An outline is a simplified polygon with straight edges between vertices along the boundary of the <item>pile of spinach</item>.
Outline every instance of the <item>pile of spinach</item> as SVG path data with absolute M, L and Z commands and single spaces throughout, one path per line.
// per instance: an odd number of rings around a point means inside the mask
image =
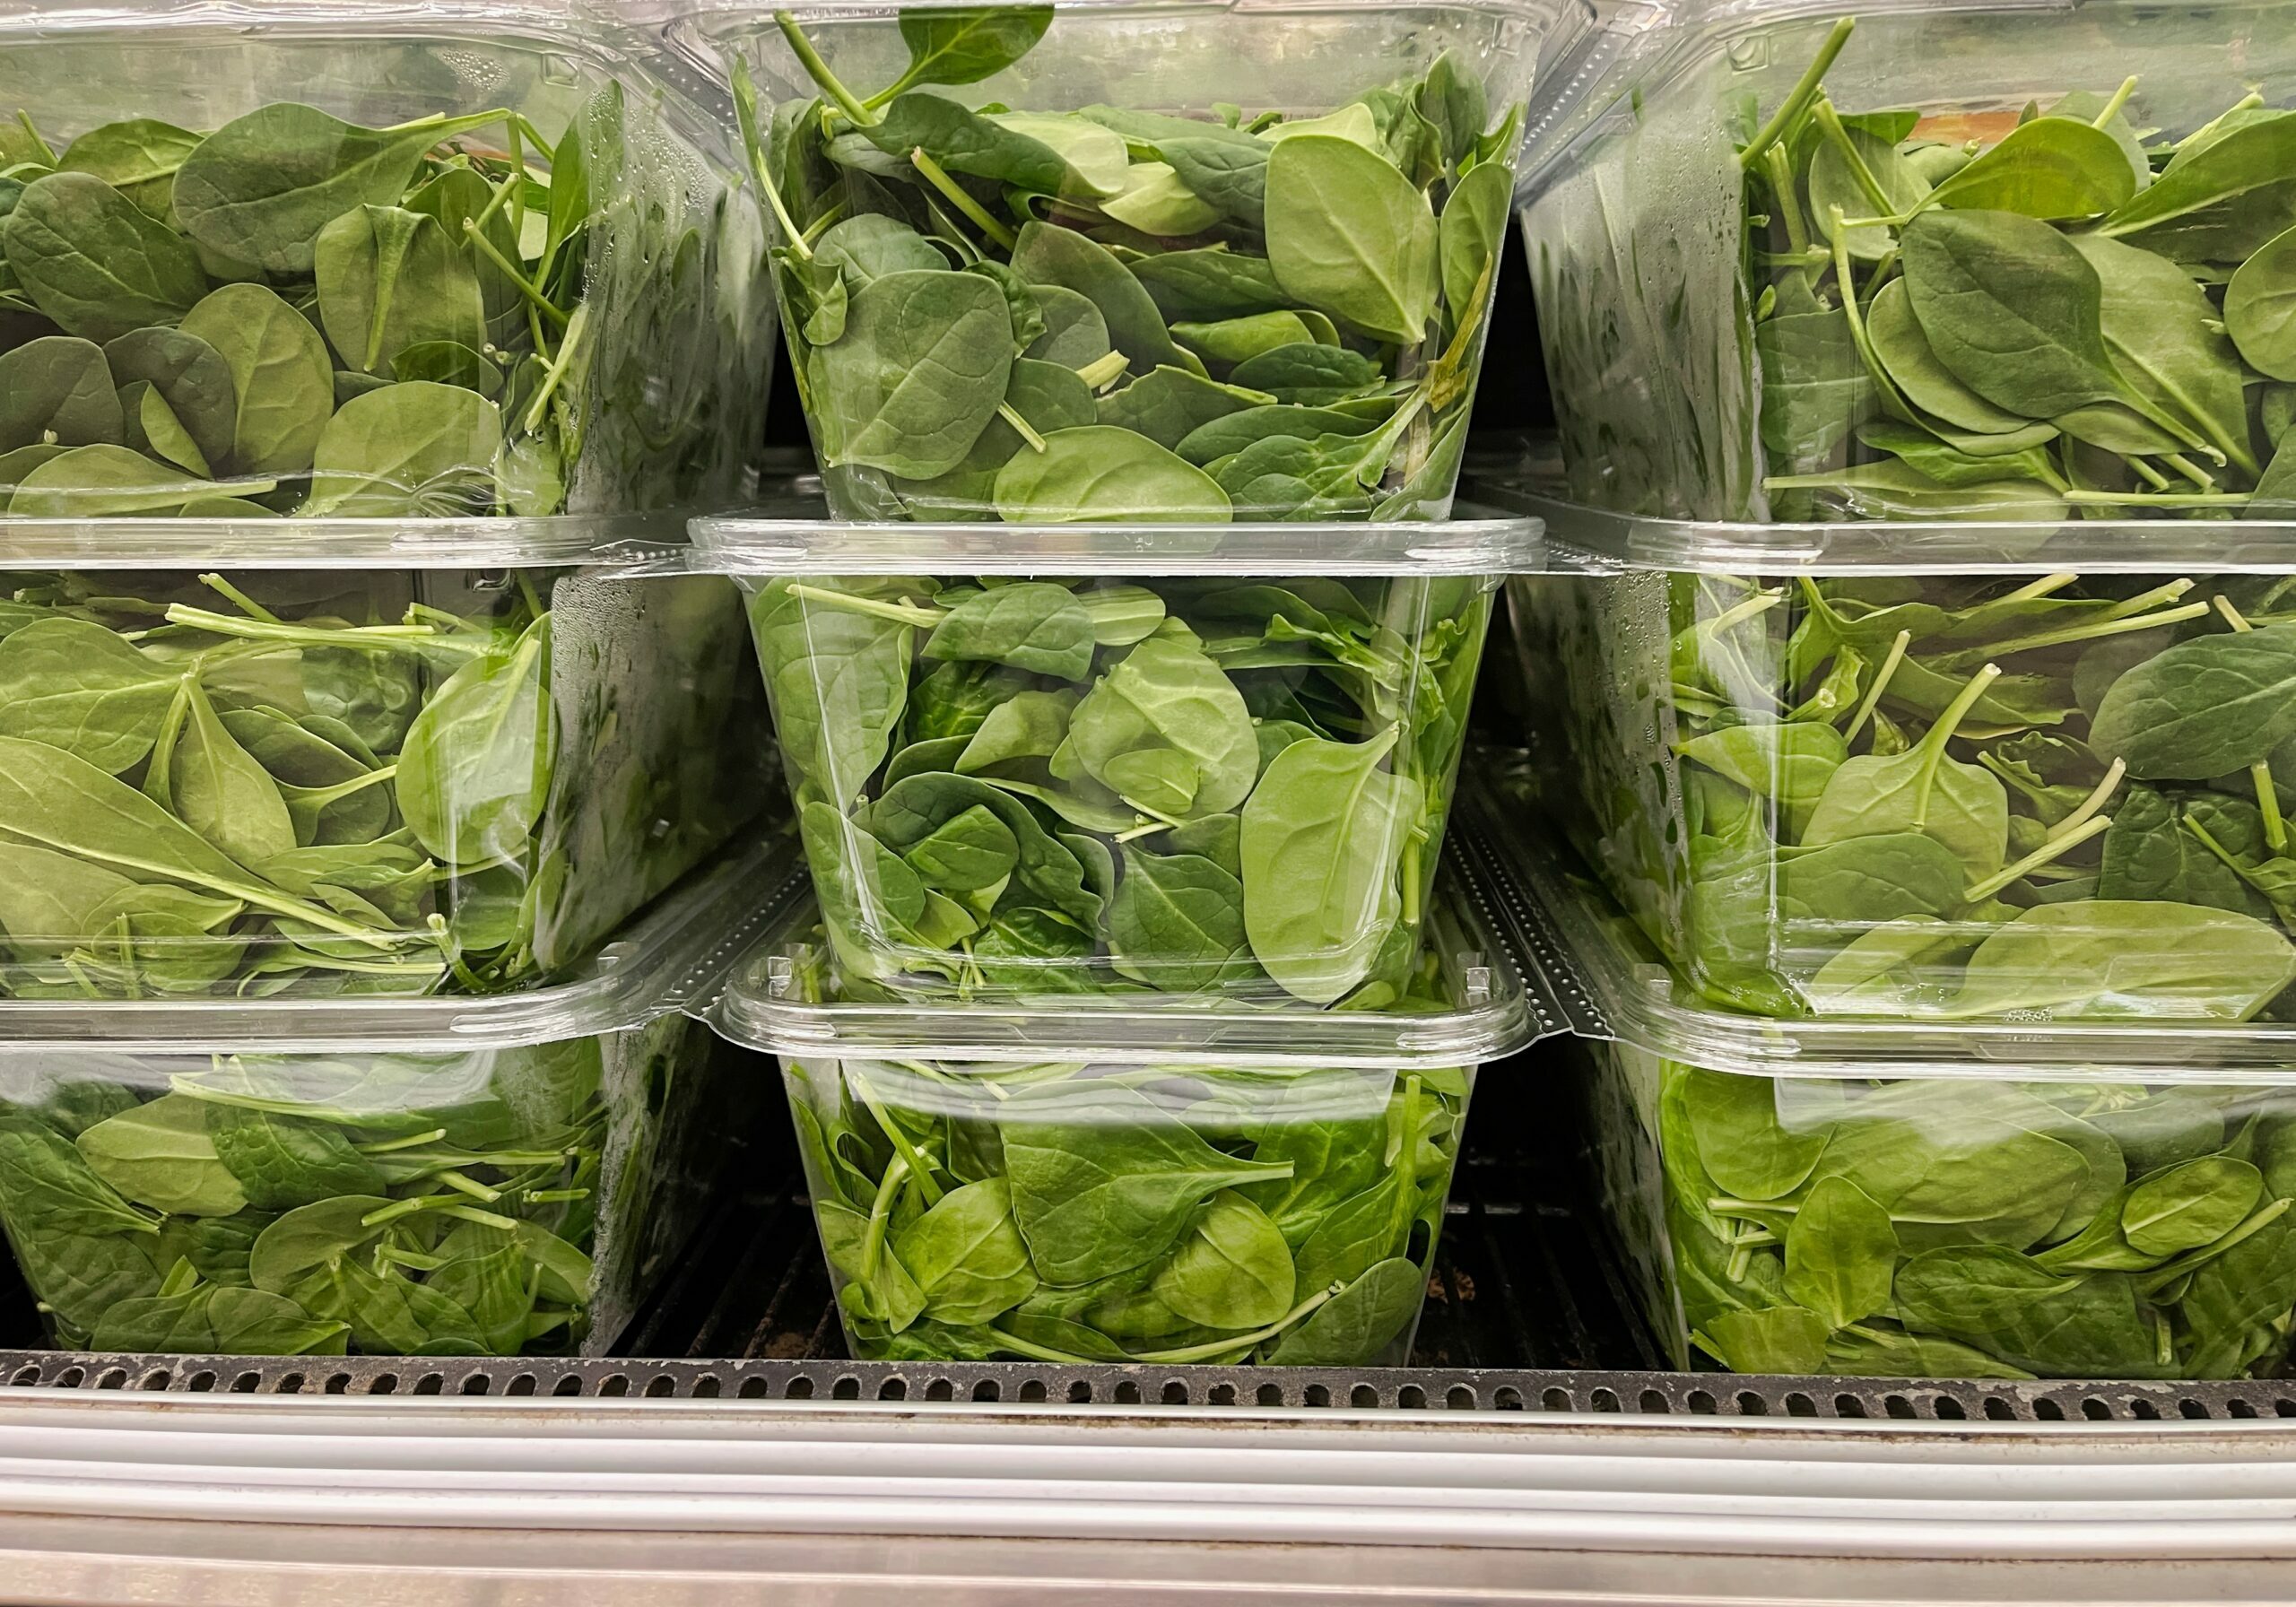
M 933 992 L 1156 990 L 1380 1008 L 1396 1001 L 1415 962 L 1490 609 L 1490 579 L 1198 578 L 1127 584 L 983 578 L 776 578 L 751 597 L 752 625 L 815 883 L 848 984 Z
M 1681 832 L 1629 803 L 1613 838 L 1681 843 L 1689 874 L 1677 931 L 1653 933 L 1705 991 L 1728 1003 L 1780 1013 L 2244 1020 L 2273 1009 L 2296 974 L 2296 578 L 2053 574 L 2040 577 L 1798 579 L 1769 586 L 1728 577 L 1673 576 L 1672 691 Z
M 976 84 L 1021 60 L 1055 24 L 1051 5 L 905 11 L 898 23 L 912 60 L 896 83 L 865 94 L 843 84 L 787 13 L 779 30 L 821 95 L 761 111 L 744 64 L 735 81 L 755 178 L 782 234 L 773 258 L 790 362 L 838 511 L 847 517 L 1041 521 L 1424 518 L 1446 510 L 1457 470 L 1510 197 L 1522 108 L 1492 120 L 1472 65 L 1446 53 L 1415 81 L 1371 90 L 1312 119 L 1221 106 L 1206 117 L 1097 104 L 1063 112 L 969 105 L 921 86 Z
M 2205 124 L 2173 137 L 2140 126 L 2135 77 L 2108 94 L 2080 89 L 2013 113 L 1838 112 L 1821 87 L 1851 30 L 1844 20 L 1805 76 L 1759 129 L 1744 113 L 1739 161 L 1746 179 L 1745 260 L 1762 381 L 1760 429 L 1775 516 L 2040 519 L 2158 515 L 2288 517 L 2296 508 L 2296 334 L 2288 287 L 2296 282 L 2296 188 L 2284 177 L 2296 140 L 2296 111 L 2270 109 L 2252 91 Z
M 465 617 L 415 601 L 394 621 L 372 575 L 239 577 L 52 572 L 0 578 L 0 925 L 7 954 L 0 990 L 17 996 L 118 998 L 286 990 L 396 993 L 503 987 L 532 972 L 535 911 L 552 888 L 537 838 L 553 774 L 558 727 L 550 693 L 551 618 L 531 577 L 517 571 L 491 613 Z
M 1658 1121 L 1676 1288 L 1696 1346 L 1734 1371 L 1898 1377 L 2229 1379 L 2278 1368 L 2296 1318 L 2296 1099 L 2284 1090 L 1964 1081 L 1794 1081 L 1723 1073 L 1666 1064 Z
M 621 194 L 622 100 L 609 91 L 551 143 L 520 113 L 492 109 L 370 130 L 291 101 L 268 104 L 204 134 L 144 117 L 93 126 L 59 147 L 24 114 L 0 129 L 0 512 L 16 517 L 548 515 L 563 510 L 591 429 L 606 414 L 601 455 L 630 458 L 627 436 L 648 437 L 639 461 L 600 465 L 628 508 L 671 504 L 703 483 L 718 425 L 677 383 L 651 385 L 683 398 L 669 413 L 619 393 L 643 387 L 602 326 L 630 315 L 585 299 L 614 238 L 625 299 L 648 299 L 646 365 L 679 363 L 724 335 L 706 292 L 712 246 L 696 221 Z
M 514 1354 L 578 1350 L 588 1326 L 597 1190 L 606 1124 L 597 1040 L 579 1038 L 534 1047 L 450 1055 L 221 1056 L 168 1075 L 164 1060 L 121 1081 L 60 1074 L 27 1096 L 0 1102 L 0 1220 L 58 1345 L 95 1351 L 242 1354 Z
M 849 1341 L 861 1358 L 1331 1366 L 1398 1365 L 1421 1307 L 1457 1154 L 1470 1079 L 1466 1073 L 1337 1071 L 1286 1073 L 1052 1064 L 990 1070 L 852 1061 L 784 1064 L 818 1224 Z

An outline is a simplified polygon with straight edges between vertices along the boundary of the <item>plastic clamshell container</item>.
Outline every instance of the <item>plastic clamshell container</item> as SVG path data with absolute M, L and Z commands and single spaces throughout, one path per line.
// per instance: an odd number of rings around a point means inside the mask
M 198 569 L 117 565 L 10 569 L 0 598 L 0 995 L 18 1001 L 227 1001 L 233 1008 L 273 995 L 402 995 L 525 986 L 578 965 L 622 924 L 769 806 L 776 793 L 761 743 L 725 740 L 763 721 L 737 587 L 725 578 L 577 569 L 361 567 Z
M 1688 981 L 1715 999 L 1771 1014 L 1852 1018 L 2234 1021 L 2284 1015 L 2296 963 L 2284 873 L 2296 781 L 2296 687 L 2267 667 L 2287 641 L 2296 532 L 2284 523 L 1725 526 L 1609 515 L 1483 485 L 1480 492 L 1546 518 L 1558 572 L 1509 580 L 1542 803 Z
M 2296 1310 L 2296 1035 L 2281 1024 L 2214 1029 L 1779 1022 L 1728 1012 L 1682 985 L 1611 899 L 1562 856 L 1519 830 L 1521 792 L 1503 780 L 1468 789 L 1460 831 L 1537 918 L 1576 986 L 1596 1063 L 1590 1119 L 1606 1228 L 1652 1325 L 1674 1362 L 1754 1373 L 1936 1377 L 2222 1379 L 2274 1374 L 2285 1365 Z
M 1406 1010 L 1354 1013 L 1100 999 L 969 1007 L 897 1007 L 834 997 L 813 909 L 795 912 L 734 971 L 711 1018 L 735 1041 L 778 1054 L 848 1344 L 857 1358 L 1360 1366 L 1403 1363 L 1418 1319 L 1476 1068 L 1527 1043 L 1531 1029 L 1520 980 L 1458 882 L 1446 882 L 1431 914 L 1428 958 Z
M 0 1002 L 0 1221 L 57 1345 L 80 1350 L 212 1354 L 603 1354 L 698 1221 L 703 1194 L 763 1116 L 762 1090 L 700 1020 L 681 1012 L 794 882 L 789 849 L 754 844 L 726 854 L 625 930 L 587 969 L 544 990 L 480 999 L 266 1000 L 249 1005 Z
M 2253 294 L 2278 268 L 2261 248 L 2296 222 L 2283 186 L 2256 191 L 2220 179 L 2289 137 L 2278 85 L 2296 62 L 2284 12 L 2273 4 L 2216 0 L 2164 13 L 2135 0 L 2065 6 L 2014 0 L 1696 3 L 1676 8 L 1622 7 L 1590 58 L 1574 105 L 1534 133 L 1520 211 L 1572 498 L 1634 513 L 1713 519 L 1875 517 L 2056 520 L 2070 502 L 2134 516 L 2215 517 L 2256 498 L 2287 516 L 2286 482 L 2265 479 L 2287 422 L 2287 360 L 2257 334 Z M 1980 301 L 2012 320 L 2039 309 L 2074 345 L 1987 340 Z M 1855 317 L 1842 307 L 1843 266 L 1858 288 Z M 2081 380 L 2048 355 L 2083 351 Z
M 1163 520 L 1444 517 L 1450 504 L 1482 352 L 1532 74 L 1542 50 L 1585 9 L 1566 0 L 1472 0 L 1387 7 L 1325 0 L 1311 4 L 1161 4 L 952 6 L 702 6 L 675 24 L 695 54 L 722 58 L 754 100 L 753 161 L 781 213 L 776 282 L 790 359 L 836 517 L 848 519 Z
M 615 540 L 638 520 L 661 539 L 677 539 L 685 510 L 740 505 L 753 495 L 774 334 L 758 209 L 735 194 L 740 164 L 691 74 L 581 4 L 345 4 L 245 13 L 165 0 L 95 10 L 11 7 L 0 19 L 0 147 L 7 270 L 0 282 L 0 519 L 184 516 L 249 526 L 278 514 L 342 522 L 500 517 L 544 544 Z M 89 260 L 135 269 L 96 275 Z
M 1472 517 L 1439 525 L 1105 526 L 827 526 L 795 519 L 697 519 L 694 561 L 741 578 L 785 761 L 844 985 L 917 1000 L 1115 990 L 1377 1007 L 1413 966 L 1490 612 L 1501 574 L 1537 559 L 1535 522 Z

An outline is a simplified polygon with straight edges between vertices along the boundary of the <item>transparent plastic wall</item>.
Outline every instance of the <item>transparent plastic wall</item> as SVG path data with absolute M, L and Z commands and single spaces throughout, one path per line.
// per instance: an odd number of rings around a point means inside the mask
M 2134 513 L 2209 515 L 2287 495 L 2266 473 L 2288 424 L 2291 365 L 2255 312 L 2281 267 L 2268 246 L 2296 222 L 2296 200 L 2270 174 L 2283 170 L 2296 27 L 2284 3 L 1823 5 L 1784 3 L 1690 10 L 1636 39 L 1576 119 L 1538 150 L 1521 213 L 1572 499 L 1622 511 L 1711 519 L 1898 517 L 2053 519 L 2083 500 Z M 2068 345 L 1991 338 L 1958 290 L 1959 262 L 1988 304 L 2055 326 Z M 2228 282 L 2250 267 L 2247 306 Z M 1858 317 L 1842 308 L 1845 266 Z
M 350 6 L 326 14 L 231 15 L 192 4 L 0 17 L 0 510 L 24 518 L 189 513 L 206 517 L 623 515 L 744 503 L 754 494 L 774 335 L 760 222 L 721 131 L 622 53 L 601 20 L 568 8 Z
M 796 908 L 731 975 L 711 1018 L 734 1040 L 778 1054 L 832 1287 L 853 1353 L 863 1358 L 1337 1366 L 1402 1365 L 1427 1290 L 1474 1078 L 1530 1038 L 1523 983 L 1464 883 L 1448 877 L 1429 913 L 1427 951 L 1402 995 L 1385 1009 L 1344 1012 L 1153 995 L 895 1005 L 838 988 L 814 908 Z
M 752 100 L 757 169 L 784 215 L 778 282 L 787 341 L 833 510 L 840 518 L 1057 521 L 1439 518 L 1448 509 L 1482 354 L 1533 67 L 1549 37 L 1578 7 L 1522 0 L 1493 4 L 1094 4 L 882 10 L 813 4 L 778 16 L 726 7 L 686 22 L 697 52 L 722 52 Z
M 1627 567 L 1613 576 L 1515 578 L 1509 597 L 1526 669 L 1535 797 L 1691 985 L 1715 1001 L 1779 1016 L 2053 1021 L 2281 1020 L 2296 972 L 2289 819 L 2296 807 L 2296 696 L 2277 666 L 2292 636 L 2286 574 L 2183 572 L 1737 574 Z
M 690 1169 L 714 1172 L 733 1126 L 726 1108 L 697 1120 L 715 1047 L 701 1024 L 674 1014 L 640 1029 L 555 1042 L 449 1053 L 345 1050 L 327 1055 L 13 1051 L 0 1076 L 0 1220 L 55 1343 L 68 1349 L 220 1354 L 584 1354 L 610 1346 L 691 1225 Z
M 618 578 L 573 570 L 95 570 L 12 572 L 0 609 L 0 993 L 16 999 L 168 999 L 484 992 L 530 983 L 582 961 L 618 926 L 770 804 L 770 756 L 736 587 L 721 576 Z
M 848 1344 L 858 1358 L 1400 1367 L 1409 1356 L 1449 1191 L 1474 1071 L 1162 1068 L 1085 1064 L 1003 1068 L 950 1062 L 787 1060 L 784 1078 Z
M 921 1003 L 1040 994 L 1381 1010 L 1396 1000 L 1417 964 L 1499 577 L 1540 560 L 1540 525 L 1483 514 L 1437 523 L 981 526 L 966 523 L 838 526 L 790 517 L 697 519 L 692 561 L 738 577 L 842 986 Z
M 1597 1046 L 1596 1144 L 1609 1220 L 1676 1363 L 1753 1373 L 1972 1378 L 2230 1379 L 2277 1374 L 2285 1364 L 2296 1313 L 2296 1088 L 2146 1081 L 2141 1073 L 2102 1068 L 2021 1076 L 2013 1066 L 1953 1079 L 1777 1077 L 1712 1071 L 1623 1042 Z

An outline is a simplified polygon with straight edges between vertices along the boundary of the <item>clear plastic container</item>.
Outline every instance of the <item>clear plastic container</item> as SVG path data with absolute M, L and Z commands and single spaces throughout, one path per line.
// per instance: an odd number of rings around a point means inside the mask
M 1543 802 L 1686 978 L 1717 1000 L 1780 1015 L 2036 1021 L 2296 1018 L 2295 925 L 2296 682 L 2270 667 L 2295 637 L 2296 530 L 2283 523 L 1701 526 L 1591 512 L 1526 498 L 1584 573 L 1516 577 L 1509 592 Z
M 223 1012 L 133 1004 L 86 1010 L 9 1001 L 0 1065 L 0 1221 L 57 1345 L 88 1351 L 218 1354 L 600 1354 L 609 1348 L 697 1225 L 702 1196 L 767 1115 L 760 1081 L 683 1006 L 709 981 L 713 956 L 792 879 L 788 849 L 753 847 L 726 857 L 622 934 L 611 956 L 557 987 L 489 1000 L 361 1002 L 274 999 Z
M 1500 573 L 1536 559 L 1537 528 L 1529 520 L 1469 519 L 1444 525 L 981 528 L 968 525 L 843 527 L 791 520 L 697 520 L 695 561 L 739 574 L 805 843 L 846 985 L 909 997 L 1165 993 L 1375 1008 L 1395 998 L 1414 964 L 1490 611 Z
M 1481 358 L 1531 77 L 1543 47 L 1584 8 L 1570 0 L 1474 0 L 1387 7 L 1322 0 L 1274 9 L 1229 3 L 957 6 L 700 6 L 677 23 L 694 51 L 728 62 L 757 179 L 779 219 L 776 279 L 792 367 L 839 518 L 1062 522 L 1439 518 L 1448 513 Z
M 1429 951 L 1396 1012 L 1350 1013 L 1159 1003 L 897 1009 L 835 998 L 813 909 L 800 910 L 735 970 L 712 1019 L 735 1040 L 779 1054 L 825 1255 L 852 1355 L 865 1358 L 1361 1367 L 1404 1362 L 1419 1317 L 1476 1067 L 1519 1049 L 1531 1033 L 1521 985 L 1497 942 L 1452 882 L 1431 915 Z
M 725 735 L 763 726 L 738 589 L 722 576 L 628 576 L 582 569 L 234 568 L 222 574 L 155 566 L 0 570 L 0 995 L 17 1000 L 249 1000 L 276 995 L 404 995 L 524 986 L 581 962 L 622 923 L 766 808 L 774 793 L 764 745 Z
M 2281 174 L 2291 130 L 2285 86 L 2296 51 L 2285 9 L 2266 0 L 2216 0 L 2164 9 L 2136 0 L 1880 0 L 1692 1 L 1677 8 L 1623 7 L 1575 109 L 1537 131 L 1527 161 L 1522 217 L 1572 496 L 1637 514 L 1725 519 L 1892 517 L 2051 521 L 2089 516 L 2196 519 L 2289 509 L 2296 453 L 2277 457 L 2296 409 L 2295 373 L 2268 289 L 2287 263 L 2296 208 Z
M 671 88 L 602 16 L 576 4 L 346 4 L 243 9 L 135 0 L 107 10 L 11 9 L 0 21 L 0 517 L 189 517 L 208 520 L 615 517 L 743 503 L 752 493 L 774 337 L 759 211 L 735 193 L 740 168 L 714 114 Z
M 2284 1026 L 2214 1029 L 1773 1022 L 1731 1014 L 1683 988 L 1602 891 L 1504 824 L 1519 817 L 1520 792 L 1504 783 L 1470 791 L 1461 829 L 1563 951 L 1595 1054 L 1591 1133 L 1607 1228 L 1648 1316 L 1675 1364 L 1754 1373 L 1936 1377 L 2225 1379 L 2279 1373 L 2296 1325 L 2296 1042 Z

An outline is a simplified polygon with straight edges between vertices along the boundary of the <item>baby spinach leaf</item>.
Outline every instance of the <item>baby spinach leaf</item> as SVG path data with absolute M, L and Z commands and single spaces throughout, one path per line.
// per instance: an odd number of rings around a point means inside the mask
M 488 343 L 487 317 L 474 265 L 457 241 L 450 240 L 438 219 L 423 213 L 370 204 L 343 213 L 320 230 L 314 242 L 314 271 L 321 319 L 330 342 L 351 368 L 379 374 L 409 346 L 428 342 L 451 343 L 474 350 Z
M 1050 1283 L 1075 1283 L 1149 1264 L 1165 1255 L 1188 1227 L 1199 1203 L 1222 1189 L 1291 1176 L 1292 1162 L 1259 1163 L 1226 1155 L 1163 1114 L 1144 1095 L 1118 1084 L 1021 1091 L 1005 1107 L 1014 1114 L 1002 1128 L 1003 1151 L 1014 1214 L 1038 1271 Z
M 0 354 L 0 453 L 43 444 L 64 447 L 122 441 L 123 426 L 115 380 L 103 359 L 104 352 L 89 342 L 68 336 L 46 336 L 31 340 Z
M 173 204 L 183 229 L 193 241 L 225 257 L 284 275 L 309 274 L 313 268 L 317 238 L 328 223 L 361 205 L 392 205 L 402 196 L 425 152 L 461 133 L 500 121 L 503 114 L 489 110 L 458 117 L 430 117 L 382 131 L 358 127 L 309 106 L 274 102 L 224 125 L 186 158 L 176 176 Z
M 227 1217 L 245 1209 L 248 1200 L 234 1177 L 222 1162 L 207 1128 L 206 1104 L 184 1095 L 168 1094 L 93 1125 L 80 1134 L 75 1146 L 92 1169 L 127 1199 L 170 1214 Z
M 865 465 L 920 480 L 944 473 L 961 462 L 1004 397 L 1014 353 L 1009 312 L 998 286 L 981 277 L 946 270 L 902 270 L 874 280 L 853 295 L 844 334 L 815 354 L 819 370 L 816 396 L 831 462 Z
M 181 678 L 101 626 L 77 618 L 57 617 L 37 621 L 0 638 L 0 734 L 46 743 L 116 775 L 133 767 L 150 752 Z
M 1909 223 L 1901 240 L 1910 305 L 1935 357 L 1967 387 L 1995 406 L 2028 419 L 2052 418 L 2088 404 L 2118 401 L 2126 394 L 2107 351 L 2100 325 L 2101 293 L 2095 271 L 2069 240 L 2044 222 L 2004 212 L 1935 210 Z
M 328 418 L 313 448 L 311 494 L 302 511 L 308 517 L 382 517 L 404 515 L 445 517 L 485 512 L 496 501 L 495 460 L 501 443 L 502 420 L 496 404 L 470 389 L 421 381 L 395 383 L 354 397 Z
M 208 294 L 182 319 L 181 331 L 207 343 L 229 366 L 238 400 L 230 461 L 237 471 L 251 474 L 294 474 L 309 469 L 335 405 L 333 371 L 323 337 L 290 304 L 262 284 L 227 284 Z
M 1255 954 L 1270 976 L 1292 994 L 1318 1003 L 1335 1003 L 1365 979 L 1405 905 L 1404 875 L 1412 836 L 1425 799 L 1416 780 L 1381 768 L 1398 735 L 1394 730 L 1360 745 L 1308 740 L 1289 745 L 1268 768 L 1242 812 L 1240 847 L 1246 925 Z
M 1311 134 L 1282 141 L 1268 159 L 1266 222 L 1269 262 L 1279 284 L 1291 295 L 1374 337 L 1410 344 L 1422 339 L 1439 290 L 1437 223 L 1425 197 L 1385 158 L 1348 139 Z
M 1179 1247 L 1160 1270 L 1152 1287 L 1158 1299 L 1181 1317 L 1205 1327 L 1233 1330 L 1255 1328 L 1280 1321 L 1293 1305 L 1294 1276 L 1292 1253 L 1275 1225 L 1260 1209 L 1232 1188 L 1213 1195 Z
M 479 865 L 517 860 L 536 826 L 548 795 L 555 747 L 554 713 L 547 696 L 549 621 L 544 618 L 513 642 L 475 656 L 456 671 L 418 715 L 404 739 L 395 783 L 399 807 L 416 839 L 444 864 Z
M 1123 521 L 1225 524 L 1232 515 L 1228 496 L 1208 474 L 1150 438 L 1114 425 L 1064 429 L 1045 437 L 1045 451 L 1017 454 L 997 474 L 994 495 L 997 511 L 1007 522 L 1056 524 Z
M 33 304 L 65 333 L 101 343 L 144 326 L 176 323 L 205 294 L 209 281 L 195 253 L 183 239 L 100 179 L 86 173 L 58 171 L 28 185 L 0 228 L 0 244 L 10 270 Z

